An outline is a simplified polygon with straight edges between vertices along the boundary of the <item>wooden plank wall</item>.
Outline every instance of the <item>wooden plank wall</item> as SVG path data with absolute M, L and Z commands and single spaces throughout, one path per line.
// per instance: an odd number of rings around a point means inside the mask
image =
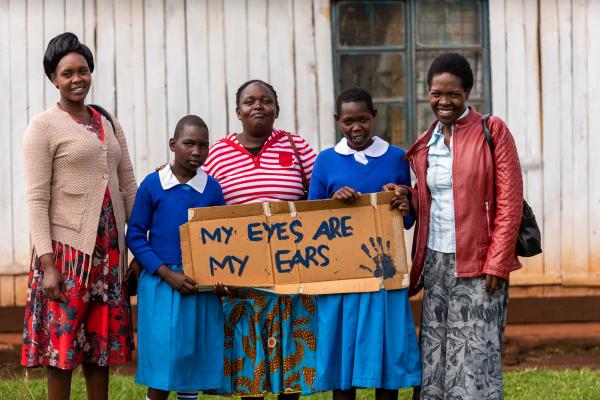
M 592 130 L 598 121 L 596 109 L 600 102 L 594 94 L 600 87 L 600 83 L 595 75 L 600 67 L 600 47 L 592 44 L 599 33 L 600 2 L 590 0 L 490 0 L 490 20 L 493 111 L 507 121 L 516 140 L 523 166 L 526 198 L 532 206 L 542 229 L 544 254 L 530 259 L 524 259 L 525 268 L 511 276 L 511 285 L 562 285 L 566 287 L 579 287 L 573 293 L 600 293 L 595 287 L 600 287 L 600 175 L 598 137 Z M 523 293 L 555 294 L 556 288 L 523 289 Z
M 138 180 L 170 157 L 167 142 L 179 118 L 191 112 L 205 119 L 210 129 L 212 141 L 241 128 L 235 113 L 235 91 L 247 79 L 259 78 L 270 82 L 278 92 L 281 112 L 275 127 L 300 133 L 317 149 L 332 146 L 335 140 L 333 115 L 334 101 L 329 0 L 0 0 L 0 94 L 0 144 L 5 156 L 0 159 L 0 181 L 7 190 L 0 191 L 0 305 L 22 304 L 27 278 L 22 274 L 28 272 L 30 251 L 21 142 L 23 133 L 30 119 L 56 102 L 59 94 L 43 74 L 42 61 L 45 48 L 50 38 L 66 30 L 75 32 L 94 52 L 96 66 L 92 91 L 88 100 L 115 112 L 124 127 Z
M 235 92 L 240 83 L 253 77 L 270 81 L 278 91 L 281 107 L 278 127 L 302 133 L 317 150 L 334 145 L 331 27 L 329 0 L 0 0 L 0 48 L 6 49 L 0 63 L 0 133 L 0 148 L 8 150 L 0 161 L 0 181 L 12 190 L 0 191 L 0 306 L 24 303 L 30 244 L 27 230 L 24 182 L 22 172 L 21 137 L 29 119 L 55 102 L 58 94 L 43 74 L 41 61 L 47 40 L 66 29 L 75 32 L 95 53 L 97 65 L 90 100 L 115 110 L 125 129 L 138 179 L 170 157 L 165 144 L 179 117 L 189 112 L 201 115 L 209 125 L 212 141 L 240 127 L 235 114 Z M 526 267 L 512 276 L 513 296 L 600 295 L 600 135 L 591 134 L 600 100 L 595 94 L 600 88 L 600 81 L 595 76 L 600 69 L 600 47 L 592 44 L 600 32 L 600 2 L 593 0 L 489 0 L 493 111 L 507 121 L 515 137 L 523 165 L 526 198 L 534 208 L 543 231 L 544 254 L 524 261 Z

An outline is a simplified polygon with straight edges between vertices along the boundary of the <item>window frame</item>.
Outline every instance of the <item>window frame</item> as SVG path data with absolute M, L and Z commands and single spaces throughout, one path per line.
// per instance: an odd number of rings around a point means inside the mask
M 403 107 L 404 121 L 404 146 L 408 148 L 421 133 L 418 126 L 418 104 L 422 102 L 418 100 L 416 70 L 417 50 L 426 51 L 481 51 L 482 57 L 482 84 L 480 101 L 484 106 L 477 110 L 482 113 L 490 113 L 492 109 L 491 72 L 489 23 L 489 0 L 478 0 L 481 6 L 481 45 L 419 46 L 417 42 L 418 34 L 417 4 L 419 0 L 331 0 L 331 19 L 333 70 L 335 98 L 341 93 L 340 64 L 341 55 L 381 54 L 385 53 L 404 52 L 405 74 L 405 96 L 401 98 L 385 99 L 377 98 L 373 99 L 375 107 L 380 104 Z M 363 46 L 339 46 L 339 29 L 338 25 L 339 5 L 347 1 L 369 3 L 404 3 L 405 40 L 403 46 L 397 45 Z M 336 136 L 338 141 L 341 137 L 341 133 L 336 125 Z

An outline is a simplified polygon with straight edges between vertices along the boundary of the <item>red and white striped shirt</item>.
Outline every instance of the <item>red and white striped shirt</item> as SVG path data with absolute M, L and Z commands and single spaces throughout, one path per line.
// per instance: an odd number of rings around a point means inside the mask
M 224 194 L 226 204 L 244 204 L 257 202 L 278 201 L 294 201 L 300 199 L 304 194 L 304 188 L 300 165 L 289 140 L 285 132 L 274 130 L 263 146 L 260 152 L 255 156 L 245 149 L 238 140 L 235 133 L 217 141 L 211 148 L 203 169 L 220 183 Z M 307 181 L 309 181 L 317 154 L 304 139 L 297 134 L 291 133 L 295 145 L 298 150 Z

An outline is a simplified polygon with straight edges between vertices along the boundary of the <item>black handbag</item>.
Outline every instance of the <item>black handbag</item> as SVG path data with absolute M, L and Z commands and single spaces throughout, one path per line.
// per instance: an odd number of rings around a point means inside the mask
M 519 229 L 516 246 L 516 255 L 523 257 L 531 257 L 541 253 L 542 252 L 541 243 L 541 233 L 532 209 L 527 202 L 523 199 L 523 214 Z M 485 114 L 482 121 L 483 127 L 483 131 L 493 157 L 495 147 L 487 125 L 487 121 L 491 115 L 489 114 Z

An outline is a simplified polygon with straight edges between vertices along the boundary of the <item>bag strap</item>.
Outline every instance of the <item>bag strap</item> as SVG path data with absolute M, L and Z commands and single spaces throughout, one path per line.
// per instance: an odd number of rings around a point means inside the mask
M 308 181 L 303 165 L 299 152 L 296 146 L 292 136 L 289 132 L 286 131 L 285 133 L 292 148 L 299 165 L 302 179 L 303 185 L 305 192 L 308 192 L 309 185 Z
M 492 160 L 495 169 L 494 151 L 495 147 L 491 134 L 488 127 L 487 122 L 491 116 L 491 114 L 484 114 L 482 120 L 483 132 L 490 149 Z M 494 180 L 495 182 L 495 177 Z
M 491 117 L 491 114 L 485 114 L 482 119 L 483 131 L 486 138 L 486 140 L 490 148 L 493 157 L 493 155 L 495 147 L 493 141 L 493 140 L 488 127 L 487 124 L 488 119 Z
M 100 106 L 95 104 L 89 104 L 87 105 L 93 108 L 108 120 L 112 127 L 114 133 L 115 132 L 116 134 L 116 130 L 114 122 L 107 110 Z

